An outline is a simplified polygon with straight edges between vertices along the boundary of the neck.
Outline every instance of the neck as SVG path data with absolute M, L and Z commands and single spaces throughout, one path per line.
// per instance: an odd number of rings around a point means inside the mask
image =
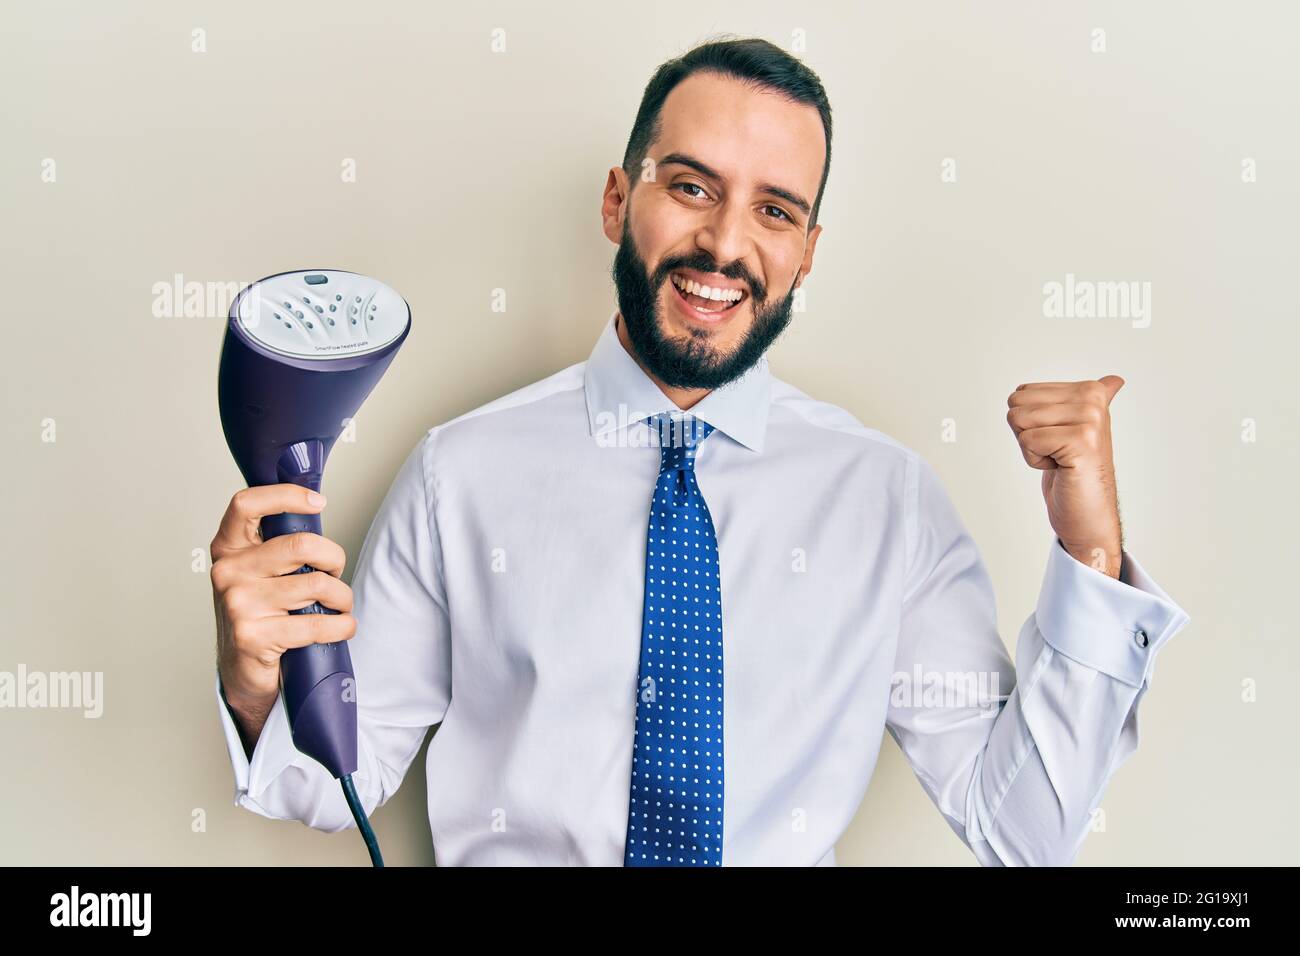
M 619 312 L 615 317 L 617 337 L 625 350 L 658 388 L 681 410 L 688 410 L 710 393 L 710 389 L 698 388 L 692 389 L 668 386 L 646 367 L 634 349 L 626 329 L 626 324 Z

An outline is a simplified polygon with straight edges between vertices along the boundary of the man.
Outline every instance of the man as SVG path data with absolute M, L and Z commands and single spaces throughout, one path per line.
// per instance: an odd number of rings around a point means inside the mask
M 336 781 L 293 747 L 278 690 L 278 657 L 287 647 L 350 638 L 358 692 L 359 768 L 354 778 L 368 813 L 394 794 L 431 725 L 440 725 L 428 749 L 428 811 L 440 864 L 738 865 L 835 863 L 834 846 L 862 800 L 887 728 L 948 823 L 983 864 L 1066 864 L 1074 859 L 1104 786 L 1137 744 L 1137 711 L 1158 650 L 1188 619 L 1122 548 L 1107 409 L 1122 379 L 1022 385 L 1010 395 L 1008 420 L 1029 466 L 1040 469 L 1053 539 L 1042 592 L 1010 662 L 996 629 L 993 591 L 977 551 L 931 468 L 910 449 L 770 375 L 764 353 L 789 322 L 793 296 L 812 268 L 831 147 L 830 105 L 814 73 L 763 40 L 708 43 L 661 67 L 646 89 L 622 165 L 611 169 L 603 196 L 604 233 L 618 245 L 613 272 L 619 301 L 589 359 L 428 431 L 403 464 L 362 546 L 352 591 L 338 579 L 346 561 L 339 545 L 313 534 L 259 541 L 256 522 L 266 513 L 319 511 L 324 502 L 289 484 L 235 494 L 212 544 L 223 720 L 242 807 L 333 832 L 352 823 Z M 287 616 L 315 600 L 344 614 Z M 280 577 L 306 563 L 322 571 Z

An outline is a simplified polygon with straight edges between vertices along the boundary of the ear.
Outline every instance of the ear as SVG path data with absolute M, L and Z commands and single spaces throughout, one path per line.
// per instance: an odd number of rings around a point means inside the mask
M 603 192 L 601 206 L 602 230 L 608 239 L 616 245 L 621 243 L 627 204 L 630 200 L 630 186 L 625 173 L 621 166 L 615 166 L 610 169 Z
M 805 253 L 800 267 L 799 274 L 795 287 L 798 288 L 803 282 L 812 269 L 816 245 L 822 230 L 822 225 L 818 224 L 809 234 L 806 243 Z

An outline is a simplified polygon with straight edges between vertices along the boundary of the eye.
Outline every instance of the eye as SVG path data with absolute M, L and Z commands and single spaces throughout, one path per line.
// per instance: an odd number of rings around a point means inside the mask
M 703 187 L 696 183 L 687 181 L 673 184 L 672 189 L 687 189 L 691 188 L 698 189 L 702 193 L 704 192 Z M 702 198 L 702 196 L 691 195 L 691 198 Z
M 773 217 L 776 218 L 782 218 L 786 221 L 793 222 L 793 220 L 784 210 L 777 206 L 769 204 L 762 208 L 769 209 L 774 209 L 779 213 L 779 217 Z

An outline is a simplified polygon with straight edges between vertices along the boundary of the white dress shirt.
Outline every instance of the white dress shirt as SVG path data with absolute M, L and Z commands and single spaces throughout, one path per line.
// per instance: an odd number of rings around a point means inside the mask
M 724 865 L 835 865 L 834 847 L 864 797 L 886 728 L 949 825 L 983 865 L 1068 864 L 1075 858 L 1107 781 L 1138 744 L 1137 712 L 1159 650 L 1189 619 L 1126 552 L 1119 581 L 1076 561 L 1053 537 L 1037 607 L 1020 631 L 1014 668 L 996 628 L 994 592 L 977 549 L 930 465 L 902 444 L 774 377 L 763 359 L 738 380 L 707 395 L 689 411 L 717 429 L 698 449 L 695 471 L 718 534 L 724 637 Z M 432 725 L 440 725 L 427 752 L 428 816 L 438 865 L 622 864 L 628 819 L 649 508 L 661 457 L 643 417 L 676 408 L 621 346 L 611 314 L 590 358 L 428 431 L 405 460 L 365 539 L 353 579 L 357 633 L 350 643 L 358 693 L 359 765 L 353 779 L 369 813 L 393 796 Z M 296 820 L 330 832 L 354 825 L 337 780 L 293 745 L 281 696 L 248 761 L 217 681 L 217 700 L 235 776 L 237 804 L 270 818 Z

